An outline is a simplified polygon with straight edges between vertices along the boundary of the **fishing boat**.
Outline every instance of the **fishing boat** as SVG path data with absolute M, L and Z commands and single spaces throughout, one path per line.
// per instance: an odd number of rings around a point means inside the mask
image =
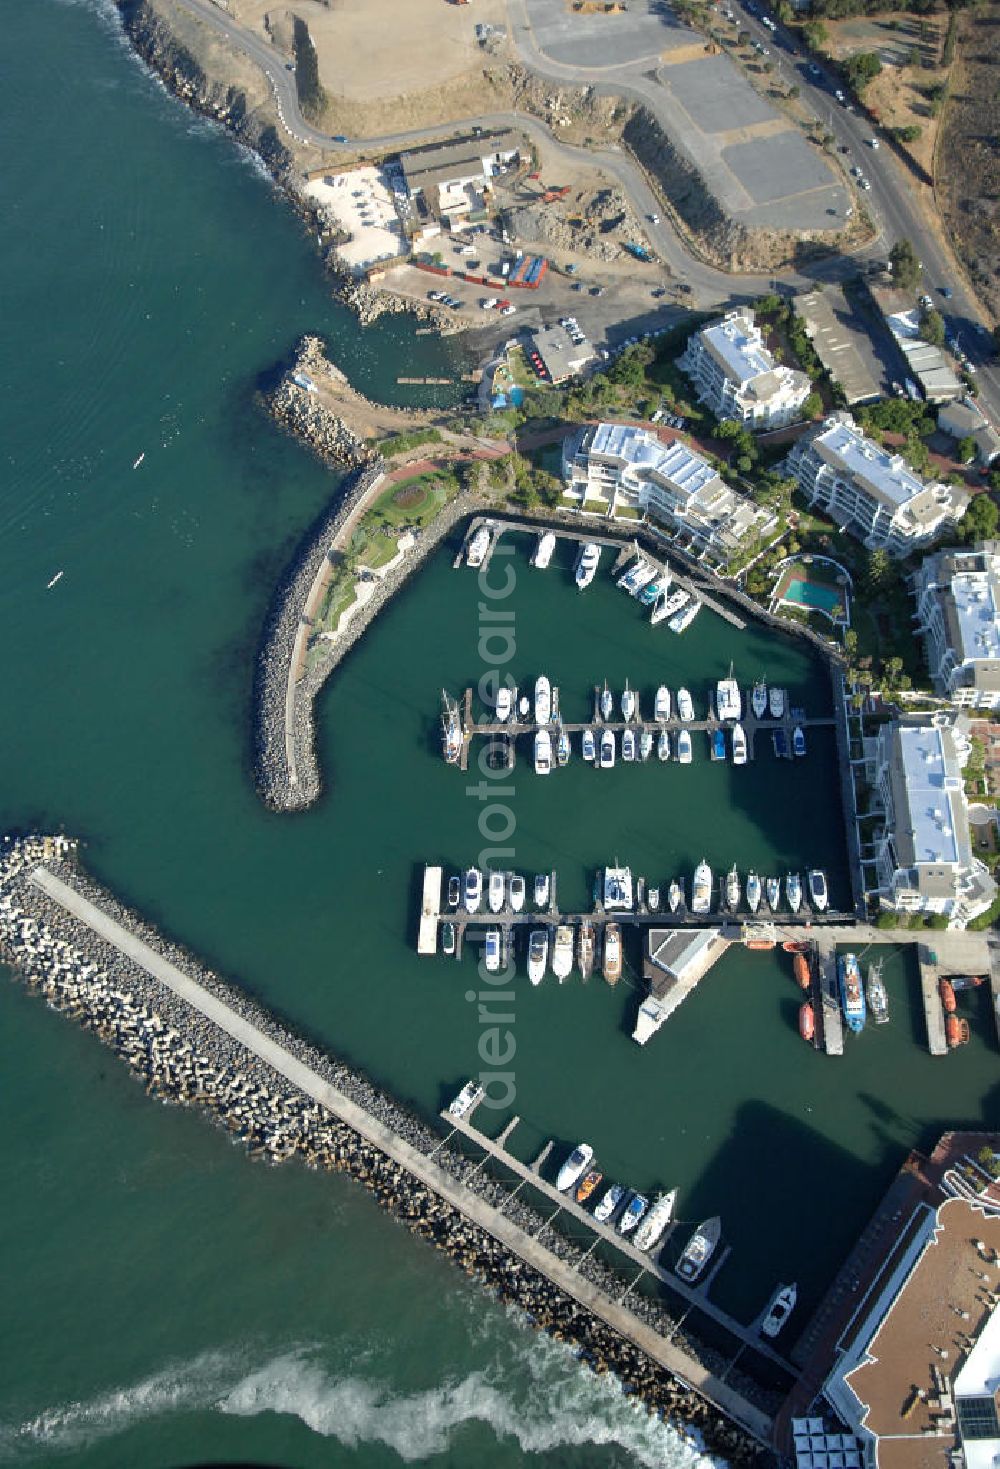
M 692 600 L 689 604 L 671 617 L 668 622 L 668 628 L 676 634 L 682 634 L 692 623 L 704 604 L 698 600 Z
M 802 1039 L 810 1043 L 814 1040 L 815 1032 L 815 1013 L 812 1003 L 807 1001 L 801 1004 L 799 1008 L 799 1032 Z
M 777 912 L 780 906 L 780 878 L 772 876 L 766 879 L 765 884 L 765 893 L 767 904 L 772 912 Z
M 606 681 L 600 696 L 600 710 L 602 719 L 608 721 L 612 718 L 614 705 L 613 695 Z
M 866 1005 L 862 984 L 860 967 L 855 953 L 848 953 L 838 957 L 837 963 L 838 981 L 842 1008 L 846 1024 L 852 1032 L 859 1033 L 863 1030 L 866 1018 Z
M 713 881 L 712 871 L 707 862 L 703 858 L 695 870 L 693 882 L 691 906 L 691 913 L 698 915 L 707 914 L 710 910 L 711 904 Z
M 716 712 L 717 718 L 720 722 L 737 721 L 741 718 L 742 710 L 742 702 L 738 683 L 733 674 L 733 668 L 731 663 L 729 675 L 725 678 L 718 680 L 716 688 Z
M 659 886 L 654 886 L 649 888 L 647 895 L 647 905 L 648 911 L 654 913 L 660 910 L 661 894 Z
M 677 879 L 673 879 L 669 885 L 668 890 L 668 906 L 671 912 L 675 913 L 684 902 L 684 890 L 682 882 Z
M 754 715 L 758 720 L 764 718 L 767 711 L 767 686 L 762 678 L 753 685 L 751 696 L 751 706 Z
M 667 722 L 671 716 L 671 694 L 669 688 L 665 685 L 660 685 L 656 693 L 654 707 L 654 719 L 659 722 Z
M 535 722 L 539 725 L 545 725 L 550 721 L 552 708 L 550 682 L 546 676 L 542 675 L 536 679 L 534 691 L 534 710 Z
M 726 906 L 734 912 L 738 909 L 741 895 L 741 886 L 738 872 L 735 864 L 726 875 L 724 893 Z
M 650 757 L 653 751 L 654 745 L 654 738 L 652 733 L 648 728 L 643 728 L 640 735 L 639 744 L 639 753 L 642 761 L 647 761 Z
M 552 971 L 561 983 L 570 975 L 573 964 L 573 931 L 571 926 L 567 924 L 559 924 L 556 929 L 552 957 Z
M 780 1285 L 771 1300 L 761 1325 L 762 1334 L 771 1339 L 775 1338 L 783 1328 L 795 1307 L 797 1299 L 797 1284 Z
M 784 728 L 778 727 L 772 730 L 772 740 L 775 756 L 780 759 L 791 758 L 791 752 L 789 746 L 787 734 Z
M 498 722 L 504 723 L 508 721 L 513 711 L 513 694 L 510 688 L 505 685 L 501 685 L 497 693 L 495 708 L 495 712 Z
M 671 749 L 670 736 L 668 731 L 664 730 L 660 732 L 657 741 L 657 753 L 658 759 L 662 762 L 670 761 Z
M 467 1114 L 471 1109 L 481 1101 L 485 1093 L 480 1083 L 474 1080 L 469 1080 L 449 1105 L 448 1112 L 453 1117 L 460 1118 Z
M 450 908 L 457 908 L 461 898 L 461 879 L 459 875 L 455 874 L 449 876 L 447 892 L 447 900 Z
M 454 954 L 456 949 L 456 932 L 454 922 L 447 921 L 442 924 L 442 948 L 445 955 L 450 956 Z
M 563 768 L 568 764 L 571 753 L 570 739 L 560 719 L 556 747 L 556 758 L 558 767 Z
M 614 767 L 616 756 L 616 742 L 614 730 L 604 729 L 601 734 L 599 766 L 603 769 L 610 769 Z
M 533 893 L 535 906 L 540 909 L 546 907 L 549 901 L 550 881 L 549 875 L 545 873 L 540 873 L 535 875 Z
M 575 578 L 577 589 L 582 590 L 589 586 L 595 577 L 601 557 L 601 547 L 595 543 L 586 543 L 582 548 L 575 567 Z
M 691 1237 L 676 1266 L 676 1273 L 687 1282 L 693 1282 L 701 1275 L 715 1251 L 721 1238 L 721 1220 L 717 1215 L 702 1223 Z
M 782 688 L 771 686 L 768 693 L 768 705 L 771 718 L 777 720 L 783 718 L 785 705 L 785 692 Z
M 792 734 L 792 746 L 793 754 L 797 759 L 806 756 L 806 740 L 804 732 L 800 725 L 796 725 L 793 729 Z
M 643 1195 L 633 1192 L 618 1224 L 618 1228 L 621 1234 L 625 1235 L 635 1229 L 649 1208 L 649 1201 Z
M 534 985 L 538 985 L 544 977 L 548 960 L 549 938 L 547 929 L 537 929 L 531 931 L 529 938 L 527 971 L 530 982 Z
M 621 931 L 619 925 L 614 922 L 608 922 L 605 927 L 603 955 L 603 976 L 608 984 L 613 985 L 617 983 L 621 976 L 622 970 L 622 956 Z
M 636 692 L 630 688 L 626 679 L 625 688 L 621 696 L 621 708 L 623 719 L 628 722 L 633 719 L 636 713 L 637 707 L 637 699 Z
M 516 913 L 523 910 L 526 894 L 526 886 L 524 877 L 517 873 L 511 873 L 509 880 L 509 900 L 512 911 Z
M 875 1024 L 883 1024 L 889 1020 L 889 1013 L 888 994 L 882 974 L 882 961 L 880 960 L 869 966 L 866 984 L 867 1001 Z
M 490 543 L 490 529 L 486 526 L 482 526 L 475 532 L 468 545 L 466 561 L 469 567 L 475 569 L 482 566 Z
M 594 1158 L 594 1150 L 588 1143 L 581 1143 L 574 1148 L 562 1166 L 557 1177 L 556 1187 L 559 1191 L 566 1192 L 573 1188 L 579 1180 L 589 1168 Z
M 749 871 L 746 882 L 746 894 L 747 904 L 752 913 L 757 913 L 760 906 L 762 891 L 760 878 L 755 871 Z
M 745 732 L 741 724 L 736 722 L 731 731 L 733 764 L 738 767 L 747 764 L 747 744 Z
M 463 741 L 461 718 L 457 701 L 450 697 L 446 691 L 442 690 L 442 747 L 444 757 L 447 763 L 456 764 L 461 756 Z
M 677 694 L 677 713 L 682 722 L 691 722 L 694 718 L 694 711 L 693 702 L 689 691 L 685 688 L 679 688 Z
M 546 775 L 552 771 L 552 749 L 551 738 L 547 730 L 542 729 L 536 732 L 534 743 L 534 765 L 535 773 L 539 775 Z
M 606 1191 L 595 1208 L 593 1216 L 596 1221 L 603 1224 L 609 1222 L 624 1198 L 626 1191 L 622 1185 L 612 1184 Z
M 631 728 L 627 728 L 623 733 L 622 738 L 622 760 L 628 762 L 635 762 L 637 754 L 637 744 L 635 731 Z
M 682 729 L 676 733 L 676 756 L 679 763 L 686 765 L 692 763 L 692 742 L 690 732 L 686 729 Z
M 546 531 L 539 538 L 531 558 L 531 565 L 538 569 L 546 569 L 549 565 L 556 546 L 556 536 L 552 531 Z
M 725 733 L 721 727 L 717 727 L 711 732 L 710 753 L 712 761 L 724 761 L 726 757 Z
M 828 906 L 828 888 L 825 873 L 818 869 L 808 870 L 807 877 L 810 903 L 817 912 L 824 912 Z
M 634 1241 L 636 1248 L 648 1252 L 656 1248 L 672 1218 L 677 1196 L 677 1188 L 657 1196 L 645 1217 L 637 1228 Z
M 470 913 L 476 913 L 481 905 L 482 891 L 482 874 L 477 868 L 473 867 L 465 871 L 464 882 L 464 903 L 466 910 Z
M 600 1170 L 590 1169 L 578 1184 L 575 1195 L 577 1203 L 582 1204 L 596 1191 L 603 1178 L 603 1174 Z
M 594 732 L 592 728 L 588 726 L 582 733 L 581 746 L 582 757 L 585 762 L 594 763 L 596 756 L 596 744 Z
M 491 871 L 488 878 L 487 889 L 487 900 L 489 911 L 495 914 L 500 912 L 504 906 L 506 891 L 506 881 L 504 873 L 499 871 Z
M 957 1008 L 957 1000 L 953 985 L 948 978 L 941 976 L 938 983 L 939 994 L 943 1009 L 946 1015 L 955 1013 Z
M 945 1028 L 946 1044 L 950 1050 L 969 1042 L 971 1033 L 968 1021 L 953 1015 L 948 1015 L 945 1021 Z
M 801 905 L 802 897 L 801 879 L 798 873 L 786 874 L 785 884 L 788 906 L 793 914 L 798 914 Z
M 495 973 L 499 971 L 501 962 L 501 936 L 498 928 L 492 927 L 487 930 L 485 944 L 485 967 L 488 972 Z
M 582 980 L 587 982 L 593 971 L 596 944 L 595 929 L 593 923 L 588 920 L 582 920 L 578 932 L 578 953 L 577 960 Z

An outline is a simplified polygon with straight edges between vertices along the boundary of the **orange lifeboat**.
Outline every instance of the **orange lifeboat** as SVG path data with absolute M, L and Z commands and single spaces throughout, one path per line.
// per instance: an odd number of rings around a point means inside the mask
M 815 1033 L 815 1016 L 813 1007 L 811 1003 L 807 1002 L 801 1005 L 799 1011 L 799 1030 L 801 1038 L 812 1043 Z
M 796 981 L 803 991 L 808 991 L 811 986 L 811 978 L 808 960 L 803 952 L 795 952 L 793 960 L 793 972 Z
M 954 989 L 949 979 L 942 976 L 939 980 L 939 992 L 942 1005 L 946 1015 L 953 1015 L 957 1007 L 957 1003 Z
M 968 1042 L 970 1038 L 970 1030 L 968 1022 L 953 1015 L 947 1015 L 945 1023 L 945 1034 L 948 1047 L 953 1049 Z
M 803 941 L 785 940 L 782 945 L 784 951 L 790 953 L 807 953 L 811 945 L 809 941 Z

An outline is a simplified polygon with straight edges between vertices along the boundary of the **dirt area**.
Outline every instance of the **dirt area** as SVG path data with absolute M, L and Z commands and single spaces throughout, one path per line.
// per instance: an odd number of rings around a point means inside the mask
M 995 320 L 1000 319 L 1000 89 L 1000 4 L 962 16 L 956 65 L 938 147 L 935 191 L 941 213 L 956 249 L 962 257 L 979 294 Z
M 607 262 L 627 260 L 624 243 L 646 244 L 642 229 L 622 189 L 592 181 L 575 188 L 565 185 L 570 191 L 562 198 L 545 203 L 543 183 L 526 180 L 507 212 L 507 229 L 517 241 L 567 253 L 574 259 L 580 256 Z

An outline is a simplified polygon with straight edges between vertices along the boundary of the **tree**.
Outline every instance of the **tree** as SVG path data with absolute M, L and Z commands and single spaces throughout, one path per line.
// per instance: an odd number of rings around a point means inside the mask
M 975 438 L 971 436 L 967 436 L 958 441 L 956 448 L 956 455 L 960 463 L 967 464 L 971 462 L 975 458 L 977 446 Z
M 920 281 L 921 266 L 911 242 L 906 239 L 901 239 L 892 246 L 889 256 L 890 269 L 896 284 L 903 290 L 915 290 Z
M 866 567 L 866 578 L 869 585 L 872 589 L 877 589 L 883 586 L 888 579 L 891 572 L 891 562 L 888 552 L 883 548 L 875 547 L 868 552 Z
M 809 420 L 817 418 L 822 411 L 823 405 L 821 395 L 817 392 L 813 391 L 807 396 L 802 405 L 801 412 L 801 416 L 803 420 Z
M 919 330 L 921 338 L 932 345 L 939 347 L 944 345 L 946 330 L 945 322 L 940 312 L 932 308 L 925 311 L 922 318 Z
M 959 526 L 959 531 L 963 540 L 971 543 L 995 538 L 1000 520 L 1000 510 L 989 494 L 981 493 L 973 497 L 968 509 Z
M 913 124 L 904 126 L 896 127 L 892 129 L 893 135 L 900 141 L 906 143 L 912 143 L 918 141 L 922 134 L 922 128 L 918 125 Z
M 818 52 L 822 50 L 828 39 L 828 31 L 821 21 L 812 20 L 805 23 L 802 29 L 803 38 L 807 46 L 811 51 Z
M 845 75 L 849 85 L 858 95 L 862 94 L 866 86 L 879 75 L 882 69 L 881 60 L 875 52 L 862 52 L 850 57 L 844 67 Z
M 844 634 L 844 645 L 845 649 L 850 655 L 857 651 L 858 639 L 857 632 L 853 629 L 847 629 Z

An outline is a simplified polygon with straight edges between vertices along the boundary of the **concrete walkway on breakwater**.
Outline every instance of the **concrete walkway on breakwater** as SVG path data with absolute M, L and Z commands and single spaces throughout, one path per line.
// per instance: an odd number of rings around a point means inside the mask
M 772 1419 L 619 1303 L 583 1279 L 578 1272 L 382 1123 L 311 1070 L 308 1066 L 160 955 L 57 876 L 40 865 L 30 879 L 49 898 L 230 1037 L 327 1110 L 536 1271 L 687 1386 L 700 1394 L 764 1445 L 770 1442 Z

